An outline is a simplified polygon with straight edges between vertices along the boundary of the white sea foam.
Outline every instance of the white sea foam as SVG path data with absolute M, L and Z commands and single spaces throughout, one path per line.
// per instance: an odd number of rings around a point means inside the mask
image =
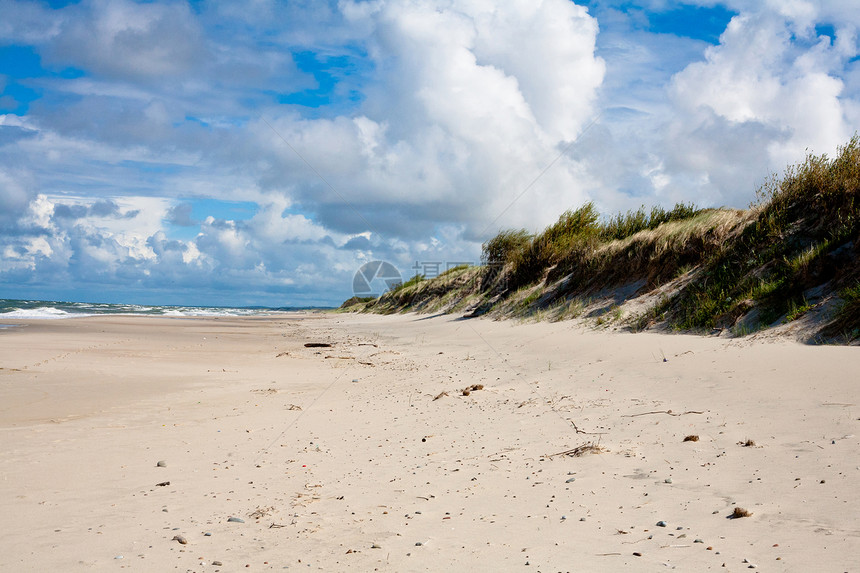
M 226 317 L 270 315 L 274 309 L 257 308 L 170 306 L 126 304 L 63 302 L 17 301 L 0 299 L 0 318 L 38 320 L 71 318 L 104 315 L 122 316 L 127 315 L 165 316 L 170 317 Z
M 80 313 L 70 313 L 54 307 L 38 307 L 40 308 L 26 309 L 15 308 L 8 312 L 0 313 L 0 318 L 5 319 L 28 319 L 32 320 L 59 319 L 74 317 L 91 316 L 90 314 Z
M 241 316 L 246 316 L 266 314 L 266 311 L 248 309 L 228 308 L 210 308 L 188 307 L 167 308 L 163 314 L 167 316 L 202 317 L 218 317 Z

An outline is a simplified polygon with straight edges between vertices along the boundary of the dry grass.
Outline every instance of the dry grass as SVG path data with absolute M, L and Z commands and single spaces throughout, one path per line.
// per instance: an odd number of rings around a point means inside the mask
M 594 442 L 588 442 L 586 443 L 571 449 L 560 452 L 547 456 L 549 458 L 556 456 L 564 456 L 581 457 L 588 453 L 596 454 L 604 452 L 605 448 Z
M 661 208 L 636 210 L 604 219 L 591 203 L 565 213 L 539 234 L 523 230 L 505 230 L 483 244 L 483 266 L 457 268 L 433 280 L 411 280 L 397 290 L 365 304 L 365 311 L 384 313 L 468 310 L 473 317 L 486 314 L 556 320 L 582 315 L 584 301 L 621 286 L 642 282 L 642 286 L 614 300 L 620 308 L 625 300 L 652 293 L 684 273 L 690 277 L 635 321 L 639 330 L 658 323 L 681 330 L 738 329 L 730 331 L 746 332 L 796 318 L 816 304 L 803 298 L 806 291 L 830 284 L 818 299 L 838 293 L 844 304 L 835 316 L 819 316 L 822 339 L 849 342 L 860 337 L 860 217 L 860 136 L 855 135 L 833 158 L 809 155 L 806 161 L 767 181 L 759 190 L 759 203 L 747 210 L 702 209 L 681 204 L 668 211 Z

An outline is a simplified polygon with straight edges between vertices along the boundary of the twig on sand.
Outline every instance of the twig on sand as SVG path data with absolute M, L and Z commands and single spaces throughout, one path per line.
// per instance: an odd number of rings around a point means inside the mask
M 592 442 L 588 442 L 574 448 L 546 456 L 548 459 L 556 456 L 567 455 L 575 457 L 580 457 L 587 453 L 599 453 L 605 450 L 598 444 Z
M 433 401 L 435 401 L 442 398 L 443 397 L 448 396 L 448 392 L 447 391 L 443 391 L 437 395 L 433 398 Z
M 570 420 L 569 420 L 572 425 L 574 428 L 577 434 L 596 435 L 604 435 L 607 433 L 605 432 L 587 432 L 579 428 L 574 421 Z
M 283 528 L 287 526 L 283 524 L 277 524 L 273 522 L 273 523 L 270 524 L 269 528 Z
M 635 417 L 647 415 L 658 414 L 667 414 L 673 416 L 680 416 L 688 414 L 704 414 L 704 411 L 687 411 L 679 413 L 675 413 L 670 409 L 668 410 L 656 411 L 652 411 L 629 415 L 624 415 L 621 417 Z

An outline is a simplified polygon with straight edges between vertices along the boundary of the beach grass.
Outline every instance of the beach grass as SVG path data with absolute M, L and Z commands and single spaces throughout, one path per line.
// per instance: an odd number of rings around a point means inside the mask
M 860 136 L 856 135 L 833 156 L 808 154 L 805 160 L 768 179 L 758 188 L 755 201 L 748 209 L 700 208 L 691 204 L 678 204 L 668 210 L 658 206 L 603 217 L 592 202 L 564 212 L 557 221 L 536 234 L 523 229 L 505 229 L 482 244 L 482 266 L 458 266 L 432 279 L 417 275 L 376 300 L 349 307 L 354 310 L 388 313 L 410 311 L 459 312 L 551 320 L 592 316 L 601 324 L 623 325 L 633 330 L 661 327 L 682 331 L 706 332 L 726 329 L 740 336 L 794 321 L 820 307 L 835 311 L 813 313 L 818 326 L 811 338 L 856 340 L 860 335 Z M 627 309 L 627 303 L 640 297 L 648 302 Z

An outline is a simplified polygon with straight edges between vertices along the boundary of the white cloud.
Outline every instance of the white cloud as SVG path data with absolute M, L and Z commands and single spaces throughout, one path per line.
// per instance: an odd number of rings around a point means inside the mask
M 28 80 L 47 96 L 34 101 L 27 116 L 0 116 L 0 248 L 5 255 L 1 272 L 30 267 L 35 276 L 102 284 L 171 285 L 196 293 L 243 292 L 273 301 L 287 288 L 296 298 L 347 295 L 353 270 L 373 257 L 391 260 L 407 275 L 414 263 L 477 261 L 481 242 L 503 227 L 522 226 L 534 231 L 590 198 L 606 211 L 679 201 L 742 206 L 752 199 L 755 182 L 810 150 L 830 153 L 860 125 L 860 67 L 856 62 L 860 14 L 849 0 L 724 3 L 737 14 L 716 44 L 647 30 L 647 11 L 678 8 L 674 0 L 643 1 L 643 8 L 613 0 L 592 15 L 571 1 L 399 0 L 198 5 L 120 0 L 89 0 L 57 10 L 7 1 L 0 33 L 5 42 L 28 42 L 54 71 L 70 65 L 86 72 L 81 78 L 47 77 Z M 340 81 L 319 109 L 278 103 L 281 97 L 322 86 L 328 74 Z M 305 51 L 334 64 L 314 75 L 297 69 L 293 54 Z M 205 206 L 218 200 L 256 203 L 254 215 L 233 216 Z M 185 227 L 166 222 L 177 205 L 185 205 Z M 0 275 L 0 281 L 21 280 L 26 275 Z M 699 0 L 704 7 L 723 3 Z
M 367 40 L 378 74 L 369 86 L 361 116 L 328 120 L 298 120 L 291 115 L 272 119 L 275 128 L 339 193 L 332 192 L 263 125 L 258 129 L 265 148 L 284 151 L 263 185 L 272 185 L 284 171 L 305 181 L 292 191 L 300 204 L 341 205 L 340 210 L 321 209 L 321 223 L 344 232 L 374 231 L 387 235 L 425 234 L 441 221 L 478 227 L 492 222 L 559 153 L 562 142 L 574 139 L 593 115 L 596 91 L 602 80 L 605 64 L 593 54 L 597 26 L 582 8 L 570 2 L 556 0 L 539 3 L 513 2 L 501 6 L 485 2 L 390 2 L 368 5 L 344 4 L 352 22 L 373 32 Z M 509 211 L 501 224 L 544 224 L 562 210 L 585 199 L 579 168 L 564 157 L 537 187 L 532 198 Z
M 721 39 L 720 45 L 707 49 L 704 61 L 691 64 L 673 78 L 670 93 L 679 113 L 674 120 L 673 132 L 683 146 L 673 148 L 671 141 L 667 145 L 675 156 L 695 157 L 695 147 L 708 150 L 698 169 L 714 174 L 727 167 L 737 170 L 738 162 L 730 162 L 727 153 L 714 150 L 718 145 L 741 152 L 731 153 L 745 168 L 738 171 L 733 187 L 721 186 L 719 195 L 733 204 L 750 195 L 750 183 L 743 185 L 742 178 L 760 180 L 770 171 L 781 171 L 786 165 L 801 159 L 807 149 L 819 153 L 831 153 L 851 136 L 854 128 L 849 120 L 842 80 L 830 72 L 842 68 L 846 57 L 826 40 L 814 38 L 809 43 L 798 41 L 792 34 L 793 20 L 784 17 L 808 18 L 808 11 L 797 7 L 775 13 L 767 12 L 741 14 L 733 19 Z M 716 125 L 720 132 L 717 142 L 704 142 L 703 138 L 717 136 Z
M 200 27 L 185 3 L 158 4 L 154 3 L 141 4 L 125 0 L 94 0 L 64 10 L 68 17 L 67 22 L 45 55 L 48 61 L 62 66 L 71 64 L 88 69 L 107 77 L 145 79 L 171 77 L 177 78 L 205 61 L 206 52 Z

